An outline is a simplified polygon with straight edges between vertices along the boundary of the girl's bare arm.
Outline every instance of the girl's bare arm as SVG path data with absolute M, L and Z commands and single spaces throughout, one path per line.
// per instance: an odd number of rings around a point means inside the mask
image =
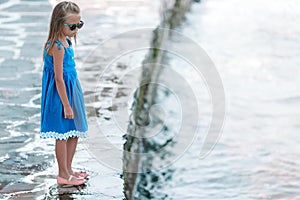
M 55 81 L 57 90 L 61 100 L 64 108 L 64 112 L 65 118 L 73 118 L 73 112 L 68 99 L 66 92 L 66 88 L 65 83 L 63 77 L 63 64 L 64 52 L 64 48 L 60 49 L 56 46 L 58 45 L 54 45 L 51 52 L 53 56 L 54 67 Z

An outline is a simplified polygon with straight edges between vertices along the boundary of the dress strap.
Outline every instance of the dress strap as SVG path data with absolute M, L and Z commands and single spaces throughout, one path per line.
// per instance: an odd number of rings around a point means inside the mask
M 69 47 L 72 47 L 72 43 L 70 39 L 68 38 L 67 37 L 67 41 L 69 45 Z
M 64 48 L 65 47 L 62 42 L 58 41 L 60 40 L 55 40 L 55 42 L 58 48 L 58 50 L 61 50 L 63 45 Z
M 69 47 L 66 47 L 61 41 L 57 40 L 55 40 L 56 43 L 59 50 L 61 50 L 62 47 L 67 48 L 72 47 L 72 43 L 68 38 L 66 39 L 69 45 Z

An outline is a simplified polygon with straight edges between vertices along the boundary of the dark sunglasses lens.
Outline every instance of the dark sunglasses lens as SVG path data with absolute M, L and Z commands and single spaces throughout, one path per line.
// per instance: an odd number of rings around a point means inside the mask
M 84 23 L 85 22 L 81 21 L 80 22 L 77 26 L 79 29 L 83 27 Z
M 72 24 L 70 27 L 71 32 L 72 31 L 76 29 L 76 24 Z

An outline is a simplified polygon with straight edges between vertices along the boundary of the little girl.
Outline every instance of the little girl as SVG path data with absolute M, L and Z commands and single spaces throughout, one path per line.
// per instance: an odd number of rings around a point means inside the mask
M 44 65 L 42 81 L 41 114 L 41 123 L 40 138 L 52 138 L 56 139 L 56 145 L 55 149 L 59 172 L 57 178 L 57 184 L 76 185 L 80 185 L 86 183 L 85 178 L 89 175 L 85 172 L 74 172 L 72 169 L 72 162 L 79 137 L 85 138 L 88 127 L 85 112 L 84 101 L 81 87 L 77 75 L 75 67 L 74 54 L 72 47 L 71 38 L 73 37 L 76 43 L 76 36 L 77 32 L 83 25 L 80 14 L 80 8 L 74 3 L 65 1 L 56 5 L 53 11 L 50 24 L 50 28 L 48 38 L 44 48 Z

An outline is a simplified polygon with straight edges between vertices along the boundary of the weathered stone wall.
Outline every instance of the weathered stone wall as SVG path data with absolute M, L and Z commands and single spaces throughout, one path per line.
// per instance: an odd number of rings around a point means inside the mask
M 184 18 L 185 14 L 191 6 L 192 0 L 162 0 L 161 22 L 153 32 L 151 47 L 143 62 L 142 72 L 140 84 L 140 88 L 135 93 L 133 106 L 129 124 L 126 136 L 126 141 L 124 145 L 123 164 L 124 192 L 126 199 L 130 200 L 137 196 L 141 197 L 135 193 L 141 192 L 141 187 L 140 182 L 143 182 L 144 172 L 151 170 L 151 157 L 143 156 L 149 146 L 146 140 L 147 129 L 145 128 L 149 122 L 149 111 L 155 98 L 156 90 L 156 85 L 150 83 L 156 83 L 160 73 L 160 65 L 164 60 L 164 54 L 163 50 L 170 36 L 170 29 L 173 29 L 180 25 Z M 150 198 L 148 192 L 142 189 L 144 193 L 142 196 Z

